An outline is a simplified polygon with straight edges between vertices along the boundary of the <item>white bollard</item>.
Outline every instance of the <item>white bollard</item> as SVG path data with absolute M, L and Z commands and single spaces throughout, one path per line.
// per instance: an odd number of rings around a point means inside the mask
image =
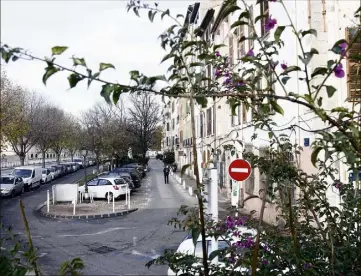
M 55 186 L 52 186 L 52 204 L 55 205 Z
M 50 210 L 50 192 L 51 191 L 47 190 L 47 210 L 48 214 Z
M 188 189 L 189 195 L 192 196 L 193 196 L 193 191 L 192 187 L 189 186 Z
M 128 188 L 128 209 L 130 209 L 130 191 Z
M 126 200 L 125 205 L 127 205 L 128 199 L 128 186 L 126 189 Z
M 113 213 L 115 213 L 115 197 L 113 195 Z
M 76 211 L 76 200 L 74 200 L 73 203 L 73 215 L 75 215 Z
M 186 189 L 186 183 L 184 179 L 183 178 L 182 183 L 183 189 Z

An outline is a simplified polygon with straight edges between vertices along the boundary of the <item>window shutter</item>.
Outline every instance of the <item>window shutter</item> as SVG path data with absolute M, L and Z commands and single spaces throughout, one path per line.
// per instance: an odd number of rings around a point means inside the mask
M 355 42 L 351 46 L 347 53 L 347 80 L 348 100 L 351 102 L 361 102 L 361 64 L 360 60 L 361 56 L 361 40 L 360 35 Z M 351 43 L 358 30 L 355 26 L 354 28 L 346 28 L 346 40 Z

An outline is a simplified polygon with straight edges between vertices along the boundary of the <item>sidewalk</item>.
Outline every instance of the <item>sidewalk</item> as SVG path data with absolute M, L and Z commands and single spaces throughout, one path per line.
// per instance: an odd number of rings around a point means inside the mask
M 188 192 L 189 196 L 194 196 L 196 197 L 195 191 L 197 190 L 196 183 L 195 179 L 194 179 L 189 176 L 184 174 L 181 178 L 181 176 L 180 172 L 175 172 L 177 173 L 171 173 L 171 178 L 177 183 L 183 186 L 184 189 L 189 191 Z M 218 215 L 219 219 L 224 219 L 229 215 L 234 215 L 236 211 L 235 207 L 231 206 L 231 201 L 225 197 L 220 193 L 218 193 Z M 239 215 L 246 215 L 250 213 L 246 210 L 242 209 L 238 209 Z

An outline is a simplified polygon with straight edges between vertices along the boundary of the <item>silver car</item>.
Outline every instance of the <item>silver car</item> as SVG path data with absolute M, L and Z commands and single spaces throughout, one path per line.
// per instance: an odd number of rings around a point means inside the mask
M 10 175 L 2 175 L 0 178 L 0 184 L 1 196 L 9 196 L 13 197 L 18 194 L 22 194 L 24 191 L 24 183 L 21 177 Z

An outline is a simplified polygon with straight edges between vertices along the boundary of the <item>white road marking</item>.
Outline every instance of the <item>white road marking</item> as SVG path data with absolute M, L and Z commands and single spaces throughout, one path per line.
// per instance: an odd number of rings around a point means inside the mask
M 86 234 L 82 234 L 68 235 L 58 235 L 58 237 L 71 237 L 86 236 L 90 236 L 99 235 L 115 231 L 120 230 L 134 229 L 135 227 L 130 228 L 120 227 L 116 227 L 114 228 L 110 228 L 99 232 Z
M 231 168 L 231 172 L 240 173 L 248 173 L 249 171 L 249 169 L 247 168 Z
M 152 252 L 152 254 L 144 254 L 139 252 L 135 250 L 132 251 L 133 256 L 134 255 L 137 255 L 145 257 L 152 259 L 156 259 L 156 258 L 160 257 L 160 255 L 156 253 L 157 252 L 153 249 L 151 250 Z

